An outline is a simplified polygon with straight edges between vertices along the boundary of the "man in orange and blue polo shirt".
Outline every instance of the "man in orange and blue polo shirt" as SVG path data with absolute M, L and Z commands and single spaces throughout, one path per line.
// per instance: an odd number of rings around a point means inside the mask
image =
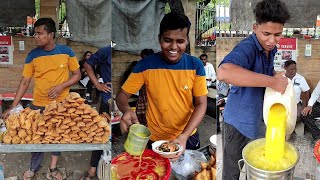
M 122 131 L 126 132 L 131 124 L 138 123 L 137 117 L 134 111 L 129 107 L 128 102 L 129 97 L 136 92 L 145 84 L 147 90 L 148 106 L 146 115 L 148 127 L 151 132 L 150 142 L 161 140 L 169 140 L 178 143 L 188 149 L 196 149 L 200 147 L 199 135 L 196 131 L 197 127 L 202 120 L 206 111 L 207 101 L 206 97 L 207 93 L 205 71 L 202 62 L 197 58 L 184 53 L 188 43 L 188 37 L 190 26 L 190 21 L 185 15 L 173 13 L 170 13 L 165 15 L 160 25 L 159 41 L 162 51 L 144 58 L 138 63 L 118 94 L 117 93 L 116 101 L 119 108 L 123 113 L 120 126 Z M 178 158 L 182 153 L 181 151 L 174 159 Z
M 81 75 L 78 62 L 74 53 L 68 46 L 56 44 L 54 40 L 56 29 L 55 22 L 50 18 L 39 18 L 35 24 L 35 40 L 37 47 L 29 53 L 26 59 L 23 71 L 22 78 L 12 105 L 4 115 L 5 118 L 10 110 L 17 106 L 29 86 L 32 77 L 34 77 L 33 101 L 30 107 L 32 109 L 37 109 L 44 110 L 45 106 L 54 101 L 60 102 L 68 96 L 70 86 L 76 83 L 80 80 Z M 25 172 L 23 176 L 24 179 L 32 179 L 37 171 L 39 170 L 41 162 L 44 156 L 44 152 L 33 152 L 31 158 L 30 169 Z M 62 175 L 56 168 L 58 157 L 61 153 L 59 152 L 53 152 L 51 158 L 51 163 L 47 173 L 48 177 L 59 180 L 62 180 Z M 69 77 L 70 72 L 73 74 Z

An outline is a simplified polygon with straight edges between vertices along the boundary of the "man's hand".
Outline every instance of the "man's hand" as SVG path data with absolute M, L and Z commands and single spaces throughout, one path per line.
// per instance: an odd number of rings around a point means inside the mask
M 64 88 L 60 85 L 58 85 L 53 87 L 49 90 L 48 95 L 50 99 L 54 99 L 58 97 L 60 95 Z
M 11 107 L 5 111 L 2 115 L 2 119 L 5 119 L 3 120 L 7 119 L 10 114 L 10 111 L 15 107 Z
M 271 88 L 275 90 L 276 91 L 280 92 L 282 94 L 284 93 L 287 87 L 288 83 L 288 78 L 283 76 L 282 74 L 275 74 L 277 75 L 273 76 L 275 79 L 274 83 L 271 86 Z
M 120 125 L 121 133 L 123 134 L 128 133 L 129 127 L 133 124 L 139 124 L 139 122 L 135 112 L 133 110 L 129 109 L 127 110 L 126 110 L 122 117 L 120 121 Z
M 105 83 L 99 83 L 96 88 L 100 91 L 107 93 L 111 92 L 112 90 L 112 88 L 107 85 L 112 84 L 109 82 Z
M 306 116 L 312 113 L 312 106 L 306 106 L 301 112 L 302 115 L 305 116 Z
M 183 150 L 174 156 L 175 157 L 170 158 L 170 161 L 174 162 L 183 154 L 186 149 L 186 144 L 189 137 L 190 136 L 187 136 L 183 134 L 182 134 L 180 135 L 176 138 L 176 139 L 172 141 L 172 143 L 176 143 L 182 146 L 183 148 Z
M 217 106 L 221 106 L 224 102 L 225 104 L 225 100 L 223 99 L 221 99 L 217 101 Z

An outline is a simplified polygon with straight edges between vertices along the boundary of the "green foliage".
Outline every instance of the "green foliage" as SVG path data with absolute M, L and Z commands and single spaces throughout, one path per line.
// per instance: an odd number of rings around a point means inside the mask
M 165 6 L 165 14 L 170 13 L 171 12 L 170 8 L 169 3 L 166 3 Z
M 230 4 L 230 0 L 211 0 L 211 2 L 209 3 L 217 5 L 219 2 L 220 5 L 224 5 L 229 6 Z
M 59 24 L 62 24 L 65 19 L 66 19 L 66 8 L 65 1 L 63 0 L 60 5 L 59 8 Z
M 65 21 L 66 15 L 66 9 L 65 0 L 62 0 L 60 5 L 59 8 L 59 23 L 63 23 L 64 19 Z M 38 18 L 39 18 L 40 14 L 40 1 L 42 0 L 35 0 L 35 7 L 36 13 L 35 17 Z
M 215 5 L 212 1 L 203 8 L 201 8 L 201 14 L 198 20 L 198 25 L 199 25 L 198 29 L 200 32 L 204 32 L 208 30 L 209 28 L 213 26 L 215 17 Z
M 35 17 L 37 17 L 38 18 L 40 14 L 40 0 L 35 0 L 35 7 L 36 13 Z

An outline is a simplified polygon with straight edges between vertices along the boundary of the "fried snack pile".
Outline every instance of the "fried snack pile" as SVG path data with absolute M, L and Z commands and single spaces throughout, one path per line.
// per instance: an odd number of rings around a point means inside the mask
M 179 148 L 176 144 L 168 142 L 165 142 L 161 144 L 158 148 L 159 151 L 166 152 L 174 152 L 179 150 Z
M 215 154 L 210 156 L 210 159 L 209 163 L 201 163 L 201 170 L 200 172 L 196 172 L 195 176 L 195 180 L 216 180 L 216 161 Z
M 110 133 L 110 128 L 105 117 L 111 117 L 104 115 L 104 117 L 100 116 L 98 112 L 89 105 L 84 103 L 85 99 L 81 98 L 78 93 L 71 92 L 62 103 L 57 103 L 55 101 L 45 107 L 42 115 L 39 110 L 32 110 L 29 108 L 24 109 L 18 114 L 11 114 L 6 121 L 7 132 L 4 136 L 3 141 L 7 144 L 58 144 L 60 143 L 65 144 L 88 143 L 104 143 L 108 142 Z

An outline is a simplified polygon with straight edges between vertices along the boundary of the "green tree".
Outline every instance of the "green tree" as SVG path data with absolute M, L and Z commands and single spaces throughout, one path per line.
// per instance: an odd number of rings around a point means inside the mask
M 35 7 L 36 13 L 35 17 L 38 18 L 40 14 L 40 0 L 35 0 Z
M 66 18 L 66 9 L 65 0 L 60 0 L 59 11 L 59 24 L 63 24 Z

